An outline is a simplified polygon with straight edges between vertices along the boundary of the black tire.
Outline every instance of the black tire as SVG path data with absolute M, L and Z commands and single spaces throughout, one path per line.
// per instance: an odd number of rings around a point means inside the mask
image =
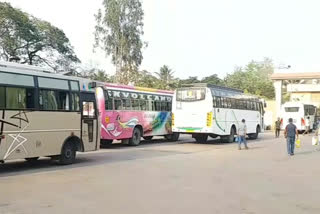
M 30 163 L 38 162 L 36 161 L 40 158 L 38 157 L 33 157 L 31 158 L 25 158 L 26 161 Z
M 178 141 L 180 136 L 180 134 L 178 133 L 175 133 L 167 135 L 164 136 L 166 140 L 174 142 L 174 141 Z
M 208 135 L 206 134 L 200 134 L 195 136 L 194 135 L 194 139 L 195 139 L 197 143 L 206 143 L 208 139 Z
M 140 129 L 136 127 L 135 127 L 133 131 L 132 139 L 131 137 L 129 140 L 129 145 L 132 146 L 138 146 L 140 143 L 142 135 Z
M 111 146 L 111 145 L 113 141 L 114 140 L 109 140 L 101 139 L 100 142 L 100 147 L 107 147 Z
M 257 139 L 260 131 L 260 127 L 258 126 L 257 125 L 256 131 L 257 132 L 249 135 L 248 134 L 249 138 L 250 139 Z
M 145 138 L 143 139 L 149 141 L 153 139 L 153 136 L 146 136 L 142 138 Z
M 76 149 L 75 145 L 71 142 L 66 142 L 63 147 L 61 153 L 61 154 L 59 158 L 59 164 L 64 165 L 66 165 L 74 163 L 76 156 Z
M 226 136 L 224 136 L 220 139 L 222 139 L 222 142 L 227 143 L 233 143 L 235 139 L 236 131 L 236 130 L 233 126 L 230 131 L 230 135 Z

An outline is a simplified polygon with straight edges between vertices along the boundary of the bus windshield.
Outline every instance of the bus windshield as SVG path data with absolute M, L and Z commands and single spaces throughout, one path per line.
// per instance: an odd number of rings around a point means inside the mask
M 177 89 L 177 93 L 176 100 L 179 101 L 188 101 L 186 102 L 195 101 L 204 100 L 205 98 L 205 88 L 189 88 L 187 89 Z

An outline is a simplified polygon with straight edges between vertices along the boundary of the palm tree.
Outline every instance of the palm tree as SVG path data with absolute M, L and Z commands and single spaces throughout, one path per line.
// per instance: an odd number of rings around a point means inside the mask
M 156 72 L 157 75 L 160 81 L 161 85 L 160 87 L 163 89 L 168 89 L 170 88 L 170 84 L 173 80 L 173 73 L 174 73 L 167 65 L 163 65 L 160 69 L 160 72 Z

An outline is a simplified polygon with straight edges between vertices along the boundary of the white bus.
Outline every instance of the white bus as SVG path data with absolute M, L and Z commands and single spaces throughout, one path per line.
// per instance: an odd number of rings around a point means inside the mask
M 223 142 L 233 142 L 239 125 L 242 119 L 246 119 L 248 137 L 253 139 L 257 138 L 259 133 L 264 130 L 263 126 L 264 122 L 263 120 L 264 108 L 263 102 L 256 97 L 245 95 L 242 91 L 234 89 L 212 85 L 204 84 L 194 84 L 190 86 L 177 89 L 174 95 L 173 102 L 173 117 L 172 122 L 173 132 L 182 133 L 186 134 L 190 133 L 197 142 L 206 142 L 209 136 L 213 138 L 220 137 Z
M 0 162 L 17 159 L 25 159 L 28 161 L 34 161 L 43 156 L 50 157 L 58 159 L 61 164 L 70 164 L 74 162 L 77 151 L 93 151 L 98 149 L 100 138 L 100 125 L 95 95 L 95 93 L 88 91 L 85 80 L 51 73 L 51 71 L 36 67 L 23 65 L 14 63 L 0 62 Z
M 315 106 L 311 104 L 305 104 L 298 102 L 287 102 L 282 105 L 281 110 L 280 117 L 281 115 L 281 124 L 282 129 L 284 129 L 288 123 L 289 118 L 293 118 L 293 122 L 296 126 L 300 133 L 306 131 L 306 125 L 307 127 L 306 121 L 309 116 L 310 124 L 310 129 L 313 129 L 315 121 L 316 111 L 316 106 Z

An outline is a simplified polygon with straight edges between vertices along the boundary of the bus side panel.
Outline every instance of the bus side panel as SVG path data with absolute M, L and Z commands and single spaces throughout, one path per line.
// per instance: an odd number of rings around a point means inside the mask
M 143 136 L 163 135 L 171 133 L 171 112 L 153 112 L 149 111 L 145 112 L 139 111 L 104 111 L 102 115 L 101 122 L 101 139 L 127 139 L 132 137 L 134 127 L 138 125 L 142 126 L 143 130 Z
M 4 133 L 5 139 L 2 139 L 0 147 L 0 159 L 2 160 L 17 159 L 31 157 L 49 156 L 58 155 L 61 153 L 61 149 L 64 142 L 67 138 L 73 134 L 76 136 L 80 137 L 80 115 L 76 112 L 48 112 L 44 111 L 38 112 L 16 111 L 5 111 L 4 128 Z
M 213 128 L 213 133 L 219 135 L 229 135 L 232 127 L 233 126 L 237 127 L 235 128 L 237 129 L 243 118 L 244 119 L 246 120 L 247 129 L 247 133 L 254 133 L 256 132 L 256 128 L 259 124 L 261 129 L 260 120 L 260 114 L 258 111 L 244 110 L 234 109 L 220 108 L 216 108 L 213 110 L 215 117 L 214 115 Z

